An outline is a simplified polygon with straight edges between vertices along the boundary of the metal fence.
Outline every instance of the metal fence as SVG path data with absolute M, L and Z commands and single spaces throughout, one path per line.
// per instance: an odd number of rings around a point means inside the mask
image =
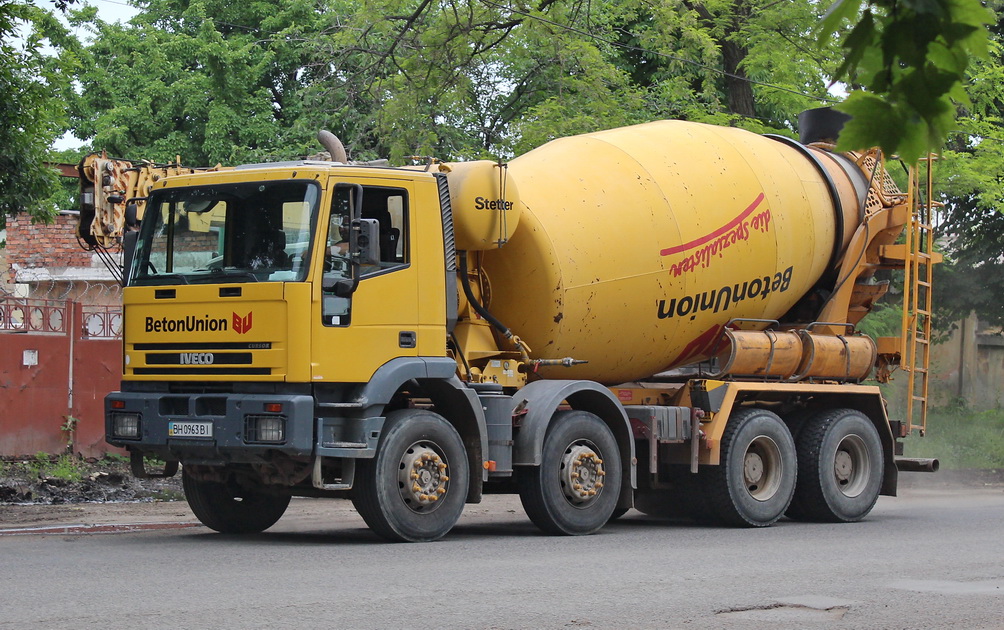
M 8 298 L 0 299 L 0 331 L 22 333 L 57 334 L 67 334 L 67 308 L 69 303 L 59 300 L 19 298 Z
M 74 451 L 88 457 L 97 457 L 114 450 L 104 443 L 104 395 L 119 388 L 122 370 L 122 310 L 120 306 L 100 306 L 84 305 L 68 300 L 2 297 L 0 301 L 0 456 L 18 456 L 43 452 L 51 454 L 65 452 L 69 444 Z M 73 435 L 68 437 L 65 427 L 73 426 Z
M 66 335 L 71 325 L 71 310 L 78 308 L 81 314 L 81 329 L 77 332 L 82 338 L 95 339 L 120 339 L 122 332 L 122 307 L 116 306 L 81 305 L 71 301 L 48 299 L 3 297 L 0 301 L 0 333 L 16 333 Z
M 123 320 L 122 307 L 83 305 L 82 310 L 82 336 L 92 339 L 121 339 L 122 335 Z

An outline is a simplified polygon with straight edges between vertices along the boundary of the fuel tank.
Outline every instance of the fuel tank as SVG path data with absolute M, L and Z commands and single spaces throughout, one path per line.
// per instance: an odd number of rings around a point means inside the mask
M 530 346 L 533 358 L 573 358 L 589 362 L 572 368 L 540 368 L 545 378 L 585 378 L 612 384 L 634 380 L 712 356 L 725 325 L 736 318 L 778 320 L 834 269 L 863 215 L 860 203 L 869 182 L 848 158 L 782 138 L 761 136 L 743 130 L 679 121 L 663 121 L 555 140 L 509 162 L 508 175 L 518 187 L 518 223 L 503 246 L 480 252 L 482 269 L 490 285 L 489 310 Z M 743 328 L 763 328 L 754 322 Z

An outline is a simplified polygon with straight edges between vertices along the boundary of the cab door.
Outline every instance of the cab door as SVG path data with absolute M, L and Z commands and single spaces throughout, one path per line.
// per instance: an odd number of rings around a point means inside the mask
M 314 283 L 312 353 L 312 377 L 314 381 L 366 382 L 381 365 L 395 357 L 418 356 L 419 310 L 419 266 L 413 261 L 414 225 L 414 183 L 408 179 L 369 177 L 356 179 L 351 183 L 335 183 L 331 186 L 330 202 L 319 223 L 323 260 L 322 281 Z M 358 265 L 358 283 L 350 294 L 344 287 L 352 285 L 353 264 L 349 239 L 354 212 L 376 228 L 371 232 L 377 242 L 368 244 L 373 250 L 373 260 Z

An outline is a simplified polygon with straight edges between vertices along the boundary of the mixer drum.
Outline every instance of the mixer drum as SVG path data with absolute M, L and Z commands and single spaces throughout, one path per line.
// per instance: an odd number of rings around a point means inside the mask
M 509 175 L 518 183 L 522 210 L 519 224 L 506 246 L 483 253 L 483 266 L 492 283 L 491 311 L 531 346 L 533 357 L 583 359 L 590 363 L 572 368 L 540 368 L 545 378 L 584 378 L 612 384 L 630 381 L 703 359 L 712 352 L 725 324 L 733 318 L 779 319 L 819 280 L 859 223 L 852 171 L 824 152 L 812 149 L 822 167 L 806 156 L 807 149 L 741 130 L 679 121 L 664 121 L 556 140 L 510 162 Z M 829 186 L 820 168 L 831 174 Z

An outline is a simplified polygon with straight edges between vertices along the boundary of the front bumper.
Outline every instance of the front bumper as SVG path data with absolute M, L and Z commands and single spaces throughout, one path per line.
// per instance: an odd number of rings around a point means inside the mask
M 365 458 L 374 456 L 384 417 L 315 417 L 315 401 L 312 396 L 301 394 L 175 394 L 147 392 L 114 392 L 105 398 L 106 440 L 109 444 L 169 461 L 181 461 L 188 464 L 223 465 L 231 463 L 266 463 L 278 456 L 301 458 L 315 456 Z M 178 422 L 203 423 L 212 427 L 205 436 L 187 435 L 183 437 L 169 434 L 171 425 Z M 262 421 L 273 429 L 282 426 L 281 439 L 276 429 L 264 434 L 258 429 Z M 123 433 L 123 425 L 131 427 Z

